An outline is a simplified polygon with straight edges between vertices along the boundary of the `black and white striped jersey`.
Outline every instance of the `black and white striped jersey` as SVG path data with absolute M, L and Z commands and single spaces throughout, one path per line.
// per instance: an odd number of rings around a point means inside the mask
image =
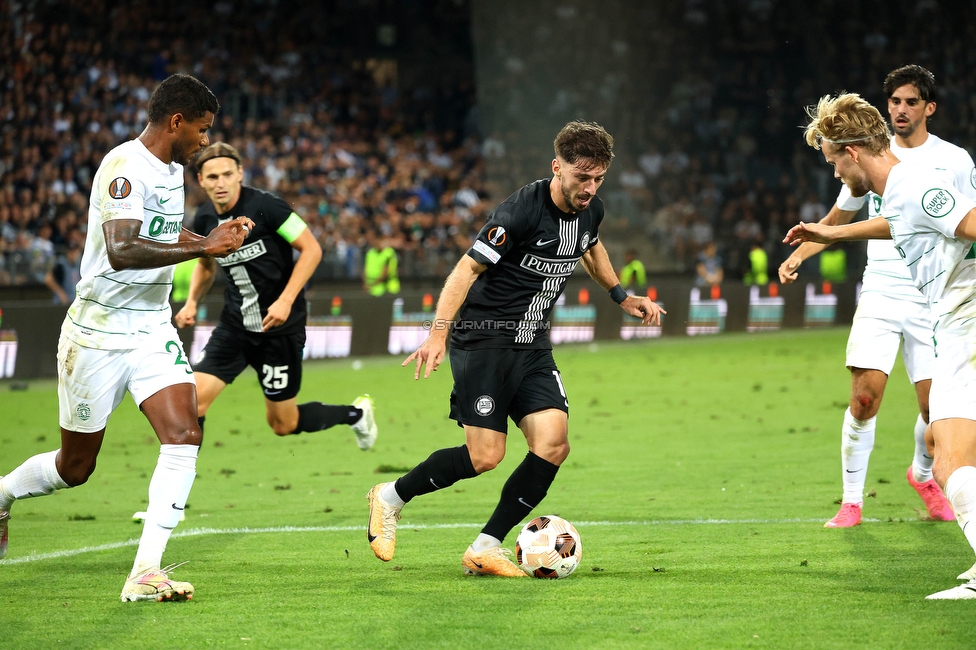
M 463 349 L 496 348 L 550 349 L 549 316 L 569 277 L 590 245 L 598 241 L 598 228 L 604 216 L 604 205 L 596 195 L 586 210 L 571 215 L 563 212 L 553 203 L 550 194 L 550 179 L 543 179 L 525 186 L 500 204 L 491 215 L 467 254 L 488 268 L 475 282 L 459 312 L 451 337 L 451 345 Z
M 277 232 L 293 212 L 285 201 L 267 192 L 243 185 L 238 201 L 230 211 L 218 217 L 213 204 L 209 201 L 198 209 L 194 218 L 192 231 L 206 236 L 220 223 L 245 215 L 254 221 L 255 227 L 238 250 L 227 257 L 214 259 L 223 269 L 227 278 L 224 307 L 219 322 L 234 329 L 260 333 L 269 306 L 278 299 L 290 279 L 294 265 L 293 246 Z M 295 299 L 289 318 L 284 324 L 269 331 L 266 335 L 286 335 L 301 331 L 306 322 L 306 303 L 303 289 Z

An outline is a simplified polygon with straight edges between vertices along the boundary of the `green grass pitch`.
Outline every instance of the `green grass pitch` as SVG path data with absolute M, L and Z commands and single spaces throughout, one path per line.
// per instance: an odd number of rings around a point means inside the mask
M 537 514 L 556 513 L 576 523 L 583 540 L 583 563 L 569 579 L 557 581 L 465 577 L 460 557 L 492 510 L 503 481 L 525 454 L 525 441 L 513 425 L 507 457 L 495 472 L 418 499 L 405 509 L 393 562 L 375 560 L 365 540 L 366 491 L 441 447 L 462 444 L 462 431 L 446 418 L 451 379 L 448 367 L 417 383 L 395 358 L 369 358 L 355 371 L 350 360 L 308 363 L 300 399 L 346 404 L 363 391 L 375 396 L 381 431 L 375 449 L 361 453 L 348 427 L 278 439 L 266 426 L 256 378 L 244 374 L 212 407 L 186 519 L 170 542 L 164 562 L 189 561 L 174 576 L 194 583 L 198 594 L 187 603 L 120 603 L 118 598 L 141 529 L 130 517 L 143 508 L 159 444 L 128 396 L 110 422 L 96 473 L 85 486 L 14 505 L 8 559 L 0 563 L 0 648 L 136 648 L 141 647 L 382 648 L 976 648 L 973 603 L 923 600 L 926 594 L 952 586 L 974 559 L 956 523 L 924 521 L 921 501 L 903 478 L 911 459 L 916 401 L 900 361 L 888 383 L 869 472 L 864 525 L 850 530 L 824 530 L 840 496 L 839 429 L 849 394 L 849 376 L 844 365 L 845 329 L 560 347 L 555 352 L 571 402 L 571 454 Z M 33 382 L 25 392 L 0 384 L 0 472 L 8 471 L 29 456 L 58 446 L 55 382 Z

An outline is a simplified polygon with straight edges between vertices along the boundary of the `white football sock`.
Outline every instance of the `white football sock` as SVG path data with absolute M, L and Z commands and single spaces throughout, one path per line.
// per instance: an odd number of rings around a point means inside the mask
M 849 408 L 845 411 L 842 433 L 842 475 L 844 490 L 842 502 L 863 504 L 863 495 L 869 458 L 874 444 L 875 436 L 876 416 L 866 420 L 855 419 Z
M 395 486 L 395 482 L 389 482 L 381 488 L 380 493 L 381 498 L 390 505 L 401 510 L 405 503 L 396 491 Z
M 946 483 L 945 490 L 946 495 L 952 506 L 958 523 L 971 547 L 976 553 L 976 522 L 971 521 L 976 513 L 976 466 L 963 466 L 956 469 L 950 476 Z
M 923 483 L 933 479 L 932 468 L 934 460 L 928 453 L 925 442 L 925 432 L 928 426 L 923 419 L 921 415 L 919 415 L 916 422 L 914 431 L 915 445 L 914 457 L 912 465 L 914 478 L 916 482 Z
M 492 548 L 501 546 L 501 540 L 489 535 L 482 533 L 481 532 L 472 544 L 473 549 L 477 552 L 481 552 Z
M 8 511 L 15 500 L 48 495 L 59 489 L 63 489 L 68 487 L 57 471 L 56 460 L 59 449 L 31 457 L 0 480 L 0 511 Z
M 179 522 L 184 510 L 196 473 L 195 468 L 199 447 L 192 445 L 181 445 L 163 444 L 160 448 L 160 453 L 157 464 L 149 486 L 149 503 L 143 530 L 130 578 L 148 569 L 160 566 L 162 556 L 173 530 Z

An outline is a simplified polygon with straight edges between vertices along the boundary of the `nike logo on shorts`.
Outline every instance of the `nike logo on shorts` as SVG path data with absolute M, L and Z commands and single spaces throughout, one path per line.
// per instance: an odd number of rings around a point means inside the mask
M 175 510 L 182 511 L 185 509 L 180 507 L 179 507 L 174 503 L 173 502 L 171 507 Z
M 558 238 L 548 240 L 544 241 L 541 239 L 537 241 L 535 245 L 540 247 L 545 246 L 554 242 L 558 240 Z

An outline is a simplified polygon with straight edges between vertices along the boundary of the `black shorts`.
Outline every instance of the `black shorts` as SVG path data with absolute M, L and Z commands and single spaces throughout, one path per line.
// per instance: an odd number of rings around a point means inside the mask
M 553 408 L 569 413 L 568 399 L 550 349 L 490 349 L 462 350 L 451 347 L 450 352 L 451 367 L 454 380 L 454 388 L 450 397 L 450 417 L 462 425 L 472 425 L 507 433 L 509 416 L 516 425 L 529 413 Z
M 218 323 L 205 347 L 201 358 L 193 367 L 194 371 L 210 374 L 229 385 L 248 365 L 255 369 L 266 398 L 271 401 L 278 402 L 294 398 L 298 394 L 301 384 L 303 355 L 306 335 L 304 329 L 294 334 L 279 336 L 268 336 L 247 332 L 234 331 Z

